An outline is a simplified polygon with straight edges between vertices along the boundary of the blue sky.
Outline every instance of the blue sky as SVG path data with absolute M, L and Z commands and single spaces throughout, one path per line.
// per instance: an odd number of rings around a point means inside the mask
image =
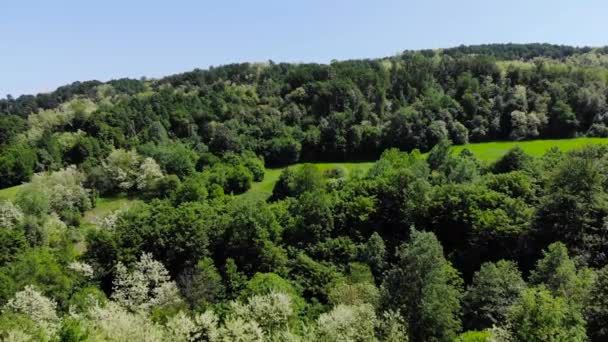
M 494 42 L 546 42 L 582 46 L 608 45 L 608 0 L 459 0 L 422 0 L 418 1 L 376 0 L 325 0 L 289 1 L 268 0 L 248 1 L 114 0 L 92 1 L 4 0 L 0 7 L 0 96 L 44 92 L 73 81 L 95 79 L 104 80 L 123 77 L 157 77 L 193 69 L 235 62 L 251 62 L 273 60 L 277 62 L 328 62 L 334 59 L 377 57 L 393 55 L 405 49 L 435 48 Z

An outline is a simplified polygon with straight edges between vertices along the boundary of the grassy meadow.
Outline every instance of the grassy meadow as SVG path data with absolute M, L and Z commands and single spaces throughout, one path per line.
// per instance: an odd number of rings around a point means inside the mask
M 475 143 L 453 147 L 456 154 L 466 147 L 481 160 L 489 163 L 498 159 L 514 146 L 519 146 L 527 153 L 533 156 L 541 156 L 549 149 L 555 146 L 564 152 L 590 144 L 608 144 L 608 138 L 576 138 L 572 139 L 546 140 L 539 140 L 515 142 L 511 141 Z M 93 223 L 98 219 L 115 210 L 129 207 L 138 201 L 123 195 L 105 198 L 99 198 L 96 203 L 96 207 L 86 213 L 84 218 L 84 222 Z M 267 199 L 272 193 L 273 188 L 284 168 L 267 169 L 264 181 L 253 183 L 251 189 L 239 196 L 258 199 Z M 356 172 L 365 172 L 372 166 L 373 162 L 358 162 L 337 163 L 312 163 L 322 171 L 336 167 L 344 168 L 346 177 Z M 17 193 L 23 185 L 20 185 L 0 190 L 0 199 L 14 200 Z M 296 164 L 289 167 L 297 167 L 303 164 Z

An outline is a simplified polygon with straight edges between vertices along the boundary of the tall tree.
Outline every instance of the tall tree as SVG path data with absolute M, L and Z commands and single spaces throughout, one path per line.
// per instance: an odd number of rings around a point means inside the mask
M 463 283 L 457 272 L 444 257 L 442 247 L 433 233 L 413 230 L 411 234 L 411 240 L 398 248 L 396 255 L 397 261 L 388 272 L 383 285 L 383 299 L 386 306 L 401 311 L 409 324 L 409 333 L 411 341 L 453 341 L 461 329 L 460 304 Z

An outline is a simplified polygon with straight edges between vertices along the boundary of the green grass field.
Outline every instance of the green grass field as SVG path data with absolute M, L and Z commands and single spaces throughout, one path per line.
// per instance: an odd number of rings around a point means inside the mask
M 608 143 L 608 138 L 575 138 L 573 139 L 547 140 L 538 140 L 515 142 L 511 141 L 501 142 L 497 142 L 477 143 L 458 146 L 454 146 L 454 152 L 459 153 L 462 149 L 466 148 L 475 154 L 480 160 L 490 162 L 497 160 L 510 149 L 516 146 L 520 146 L 525 152 L 533 156 L 541 156 L 549 149 L 555 146 L 561 150 L 566 151 L 581 147 L 590 144 L 604 144 Z
M 132 199 L 123 194 L 123 195 L 114 196 L 112 197 L 98 198 L 96 202 L 96 207 L 86 212 L 84 216 L 84 221 L 92 224 L 112 212 L 119 209 L 126 209 L 141 201 L 136 199 Z
M 255 183 L 253 183 L 251 189 L 241 196 L 252 198 L 266 199 L 272 194 L 273 188 L 284 168 L 276 168 L 274 169 L 267 169 L 265 176 L 263 181 Z M 324 171 L 336 167 L 340 167 L 344 169 L 347 177 L 354 172 L 366 172 L 373 164 L 373 162 L 361 162 L 357 163 L 309 163 L 316 166 L 319 170 Z M 297 167 L 304 164 L 296 164 L 289 167 Z
M 0 200 L 9 200 L 13 201 L 15 199 L 18 192 L 21 188 L 24 185 L 18 185 L 16 186 L 15 186 L 3 189 L 0 189 Z

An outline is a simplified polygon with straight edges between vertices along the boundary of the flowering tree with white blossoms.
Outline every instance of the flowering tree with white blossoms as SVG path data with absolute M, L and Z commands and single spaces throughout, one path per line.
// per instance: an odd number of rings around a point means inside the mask
M 133 150 L 129 151 L 122 149 L 114 149 L 102 164 L 104 169 L 115 184 L 118 184 L 118 187 L 123 190 L 128 190 L 134 187 L 138 176 L 139 166 L 141 162 L 141 157 Z
M 375 330 L 378 322 L 373 306 L 369 304 L 355 305 L 344 305 L 340 304 L 327 313 L 321 314 L 317 320 L 319 336 L 319 341 L 376 341 Z
M 112 181 L 117 184 L 119 189 L 126 191 L 135 189 L 142 190 L 149 188 L 155 181 L 163 177 L 162 170 L 156 161 L 151 158 L 144 158 L 133 150 L 128 151 L 123 149 L 114 149 L 102 164 L 104 169 L 107 173 Z
M 84 188 L 83 183 L 86 178 L 85 174 L 81 172 L 74 166 L 69 167 L 50 173 L 41 173 L 34 175 L 31 182 L 24 187 L 23 192 L 42 192 L 48 196 L 51 209 L 56 212 L 60 212 L 64 210 L 76 210 L 83 212 L 91 208 L 92 206 L 88 190 Z
M 153 159 L 148 157 L 143 160 L 139 167 L 139 173 L 136 180 L 137 188 L 139 190 L 143 190 L 148 189 L 159 179 L 163 177 L 163 174 L 161 169 L 157 162 Z
M 166 341 L 163 327 L 151 321 L 144 313 L 130 312 L 118 304 L 113 302 L 109 302 L 104 306 L 95 305 L 88 313 L 86 322 L 89 326 L 90 339 L 94 341 L 138 341 L 157 342 Z
M 47 332 L 47 336 L 54 336 L 57 332 L 60 326 L 60 320 L 56 312 L 57 304 L 52 300 L 47 298 L 39 292 L 33 287 L 33 286 L 29 285 L 22 290 L 16 293 L 5 305 L 2 312 L 11 312 L 23 314 L 31 319 Z
M 264 333 L 272 336 L 284 331 L 288 331 L 288 321 L 294 314 L 290 297 L 284 293 L 276 292 L 272 292 L 266 295 L 255 295 L 249 298 L 245 304 L 236 301 L 231 303 L 232 313 L 232 317 L 248 321 L 254 321 L 261 327 Z
M 82 262 L 74 261 L 75 262 L 71 262 L 68 266 L 68 270 L 69 269 L 79 274 L 88 279 L 88 278 L 92 278 L 94 274 L 94 271 L 92 266 L 86 263 Z
M 20 223 L 23 219 L 23 213 L 19 207 L 15 205 L 10 201 L 2 201 L 0 204 L 0 228 L 12 229 Z
M 139 261 L 134 264 L 131 272 L 120 262 L 116 267 L 116 279 L 115 277 L 112 297 L 116 302 L 133 311 L 146 311 L 153 307 L 177 304 L 181 301 L 176 283 L 170 280 L 169 274 L 165 267 L 159 262 L 153 259 L 151 255 L 147 253 L 143 253 Z

